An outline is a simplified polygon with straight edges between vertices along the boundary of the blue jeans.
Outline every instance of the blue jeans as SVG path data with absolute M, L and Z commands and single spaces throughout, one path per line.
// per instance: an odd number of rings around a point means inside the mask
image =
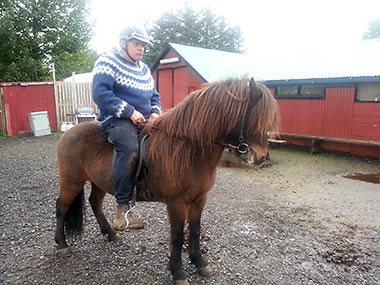
M 114 146 L 114 150 L 112 168 L 114 183 L 116 190 L 116 203 L 120 206 L 127 204 L 132 199 L 133 193 L 133 189 L 135 185 L 135 176 L 138 157 L 138 131 L 136 126 L 129 120 L 119 119 L 106 128 L 106 132 L 110 141 Z

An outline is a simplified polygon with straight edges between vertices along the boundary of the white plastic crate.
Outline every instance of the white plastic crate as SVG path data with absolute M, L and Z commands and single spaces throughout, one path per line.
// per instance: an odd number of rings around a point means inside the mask
M 30 124 L 32 131 L 35 136 L 40 136 L 47 135 L 51 134 L 51 130 L 48 117 L 48 112 L 46 111 L 43 111 L 39 112 L 33 112 L 29 113 L 29 118 Z

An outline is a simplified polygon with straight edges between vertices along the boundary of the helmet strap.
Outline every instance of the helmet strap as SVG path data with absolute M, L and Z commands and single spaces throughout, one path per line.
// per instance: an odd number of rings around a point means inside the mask
M 136 60 L 133 59 L 128 50 L 128 43 L 126 48 L 122 47 L 121 48 L 127 55 L 133 63 L 136 63 Z

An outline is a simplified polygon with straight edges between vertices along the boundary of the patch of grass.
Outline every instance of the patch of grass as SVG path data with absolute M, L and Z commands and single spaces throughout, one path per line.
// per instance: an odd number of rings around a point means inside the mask
M 5 139 L 8 137 L 6 136 L 5 136 L 1 131 L 0 134 L 0 139 Z
M 52 132 L 53 136 L 59 137 L 63 135 L 64 133 L 65 132 L 57 131 L 56 132 Z

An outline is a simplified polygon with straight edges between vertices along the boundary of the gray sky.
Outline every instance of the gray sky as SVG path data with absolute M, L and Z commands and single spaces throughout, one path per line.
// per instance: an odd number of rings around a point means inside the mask
M 263 0 L 258 1 L 234 0 L 187 0 L 190 5 L 197 9 L 211 7 L 215 14 L 224 16 L 231 25 L 239 24 L 242 29 L 247 54 L 261 61 L 275 61 L 286 66 L 291 65 L 296 61 L 302 65 L 303 61 L 312 59 L 316 62 L 324 61 L 328 62 L 331 58 L 342 61 L 348 56 L 352 56 L 357 53 L 361 40 L 362 35 L 367 29 L 369 21 L 380 17 L 380 0 L 355 0 L 351 1 L 343 0 Z M 117 46 L 117 36 L 123 26 L 135 23 L 140 24 L 158 19 L 164 11 L 183 8 L 186 0 L 169 0 L 161 1 L 153 0 L 137 1 L 113 0 L 90 0 L 92 13 L 91 19 L 95 24 L 94 30 L 95 36 L 91 45 L 100 52 L 108 51 L 113 46 Z
M 286 49 L 290 47 L 294 48 L 312 45 L 323 48 L 330 43 L 351 42 L 360 40 L 362 34 L 366 29 L 370 20 L 376 18 L 380 18 L 380 0 L 374 0 L 349 1 L 343 0 L 320 0 L 316 1 L 298 0 L 271 0 L 249 1 L 249 6 L 246 0 L 223 1 L 219 0 L 187 0 L 194 8 L 211 7 L 216 14 L 224 16 L 232 25 L 239 24 L 246 38 L 246 45 L 249 52 L 268 50 Z M 164 11 L 182 8 L 186 0 L 167 0 L 163 1 L 151 0 L 140 1 L 110 0 L 90 0 L 92 13 L 92 20 L 95 20 L 95 37 L 93 43 L 99 50 L 107 50 L 114 43 L 120 29 L 127 24 L 138 22 L 142 23 L 159 18 Z

